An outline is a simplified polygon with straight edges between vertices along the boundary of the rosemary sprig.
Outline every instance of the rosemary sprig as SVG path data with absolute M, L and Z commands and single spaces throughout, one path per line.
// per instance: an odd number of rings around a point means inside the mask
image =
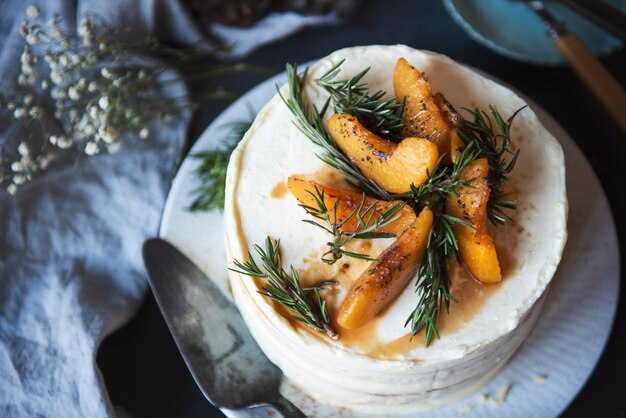
M 326 130 L 322 118 L 327 111 L 330 104 L 330 97 L 320 109 L 308 105 L 303 98 L 304 88 L 308 73 L 307 67 L 301 75 L 297 74 L 297 65 L 287 64 L 286 69 L 288 77 L 288 95 L 284 96 L 282 92 L 278 91 L 283 101 L 295 118 L 294 124 L 307 138 L 322 150 L 316 155 L 325 163 L 345 174 L 352 184 L 369 195 L 379 199 L 390 200 L 390 195 L 378 184 L 364 175 L 338 147 L 334 140 Z
M 261 266 L 258 265 L 250 253 L 248 253 L 248 260 L 243 263 L 234 259 L 235 269 L 229 269 L 238 273 L 254 277 L 265 279 L 265 282 L 260 293 L 281 304 L 294 313 L 293 318 L 317 331 L 324 332 L 331 338 L 335 339 L 339 336 L 330 324 L 326 303 L 321 296 L 319 292 L 335 284 L 335 281 L 322 281 L 310 287 L 302 287 L 297 270 L 292 265 L 290 275 L 283 269 L 279 241 L 267 237 L 265 241 L 265 248 L 255 244 L 254 248 L 261 260 Z
M 371 131 L 386 138 L 397 142 L 402 139 L 398 132 L 399 128 L 403 126 L 403 120 L 402 115 L 404 111 L 405 101 L 397 102 L 396 97 L 382 99 L 388 94 L 384 91 L 380 90 L 371 95 L 366 84 L 361 82 L 362 78 L 370 71 L 369 67 L 349 79 L 341 80 L 335 80 L 345 59 L 343 59 L 333 66 L 316 81 L 331 95 L 335 113 L 344 114 L 350 114 L 354 116 Z
M 213 209 L 223 209 L 225 201 L 225 187 L 227 167 L 230 156 L 251 125 L 252 120 L 234 122 L 228 125 L 229 133 L 216 150 L 212 151 L 193 154 L 192 157 L 199 159 L 200 163 L 195 170 L 195 175 L 198 176 L 200 184 L 193 192 L 195 197 L 189 209 L 191 212 L 205 211 Z
M 420 210 L 426 205 L 433 211 L 434 217 L 433 225 L 429 232 L 425 255 L 418 270 L 416 284 L 416 292 L 420 294 L 418 301 L 415 308 L 405 322 L 405 326 L 410 325 L 413 336 L 425 328 L 426 345 L 429 345 L 434 335 L 440 338 L 436 325 L 437 319 L 444 308 L 448 313 L 450 301 L 456 301 L 449 291 L 451 279 L 448 270 L 448 260 L 458 252 L 458 245 L 452 226 L 456 224 L 461 224 L 470 228 L 475 228 L 463 220 L 444 213 L 445 202 L 449 194 L 459 195 L 460 188 L 471 188 L 471 181 L 460 180 L 461 174 L 471 162 L 475 160 L 479 153 L 474 144 L 468 144 L 452 167 L 442 166 L 439 160 L 428 181 L 418 188 L 413 188 L 409 194 L 405 194 L 404 199 L 408 199 L 416 210 Z
M 324 187 L 320 189 L 315 185 L 315 193 L 309 192 L 315 202 L 316 206 L 299 205 L 309 214 L 318 219 L 323 220 L 325 224 L 310 220 L 302 220 L 305 222 L 318 227 L 324 230 L 333 236 L 333 241 L 326 243 L 331 248 L 323 254 L 321 260 L 328 264 L 333 264 L 343 256 L 372 261 L 379 261 L 366 254 L 347 251 L 343 248 L 351 239 L 375 239 L 396 237 L 394 233 L 377 232 L 377 230 L 399 219 L 399 213 L 405 204 L 399 202 L 394 204 L 382 213 L 374 218 L 376 212 L 375 208 L 379 201 L 377 200 L 366 206 L 366 196 L 363 192 L 360 204 L 340 222 L 337 218 L 337 213 L 340 203 L 340 197 L 336 200 L 331 214 L 324 200 L 325 196 Z M 357 221 L 356 229 L 349 231 L 342 230 L 343 226 L 354 217 Z
M 497 133 L 487 112 L 476 109 L 463 109 L 470 113 L 472 120 L 462 119 L 461 128 L 457 130 L 460 137 L 467 145 L 474 144 L 480 151 L 478 158 L 487 158 L 489 165 L 489 185 L 491 189 L 490 198 L 488 204 L 488 218 L 494 224 L 503 224 L 513 219 L 505 210 L 516 210 L 517 201 L 513 197 L 506 184 L 512 181 L 508 174 L 514 169 L 520 150 L 514 152 L 511 148 L 510 128 L 514 119 L 526 106 L 521 107 L 516 111 L 505 121 L 495 106 L 489 105 L 489 111 L 497 128 Z M 512 156 L 507 161 L 506 155 Z

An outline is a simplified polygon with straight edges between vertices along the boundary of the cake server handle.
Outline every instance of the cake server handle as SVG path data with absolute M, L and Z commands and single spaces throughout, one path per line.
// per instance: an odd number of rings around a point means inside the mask
M 286 398 L 279 394 L 277 399 L 269 404 L 274 408 L 279 411 L 284 418 L 306 418 L 306 415 L 301 412 L 297 407 Z

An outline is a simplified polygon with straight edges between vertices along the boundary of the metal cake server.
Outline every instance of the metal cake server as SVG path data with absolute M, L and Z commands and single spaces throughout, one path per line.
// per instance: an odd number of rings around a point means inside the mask
M 279 393 L 282 372 L 264 354 L 253 339 L 235 305 L 226 298 L 222 292 L 196 265 L 173 246 L 162 239 L 155 238 L 146 241 L 143 247 L 143 256 L 151 287 L 171 333 L 195 381 L 208 400 L 215 406 L 233 409 L 251 408 L 256 406 L 269 405 L 278 410 L 286 418 L 306 417 L 301 411 Z

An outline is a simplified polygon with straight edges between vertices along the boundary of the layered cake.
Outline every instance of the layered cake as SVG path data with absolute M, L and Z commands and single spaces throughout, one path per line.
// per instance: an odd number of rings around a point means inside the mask
M 291 68 L 289 81 L 261 111 L 229 161 L 225 211 L 226 247 L 231 269 L 230 282 L 235 301 L 259 346 L 294 385 L 321 402 L 348 408 L 359 414 L 402 413 L 437 407 L 467 396 L 493 377 L 521 345 L 538 318 L 544 298 L 561 257 L 566 238 L 567 205 L 563 151 L 558 143 L 516 93 L 441 55 L 404 46 L 368 46 L 339 50 L 304 71 Z

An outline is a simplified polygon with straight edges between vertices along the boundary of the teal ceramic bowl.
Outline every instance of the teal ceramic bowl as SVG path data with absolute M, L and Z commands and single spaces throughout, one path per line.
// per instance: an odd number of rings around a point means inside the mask
M 456 22 L 475 40 L 496 52 L 516 60 L 540 64 L 557 65 L 565 61 L 556 49 L 552 41 L 548 36 L 542 21 L 522 2 L 517 0 L 444 0 L 444 4 Z M 607 55 L 623 46 L 621 41 L 601 29 L 592 23 L 556 1 L 545 0 L 547 7 L 561 20 L 565 22 L 569 30 L 578 35 L 589 48 L 598 56 Z M 626 0 L 604 0 L 621 10 L 626 11 Z

